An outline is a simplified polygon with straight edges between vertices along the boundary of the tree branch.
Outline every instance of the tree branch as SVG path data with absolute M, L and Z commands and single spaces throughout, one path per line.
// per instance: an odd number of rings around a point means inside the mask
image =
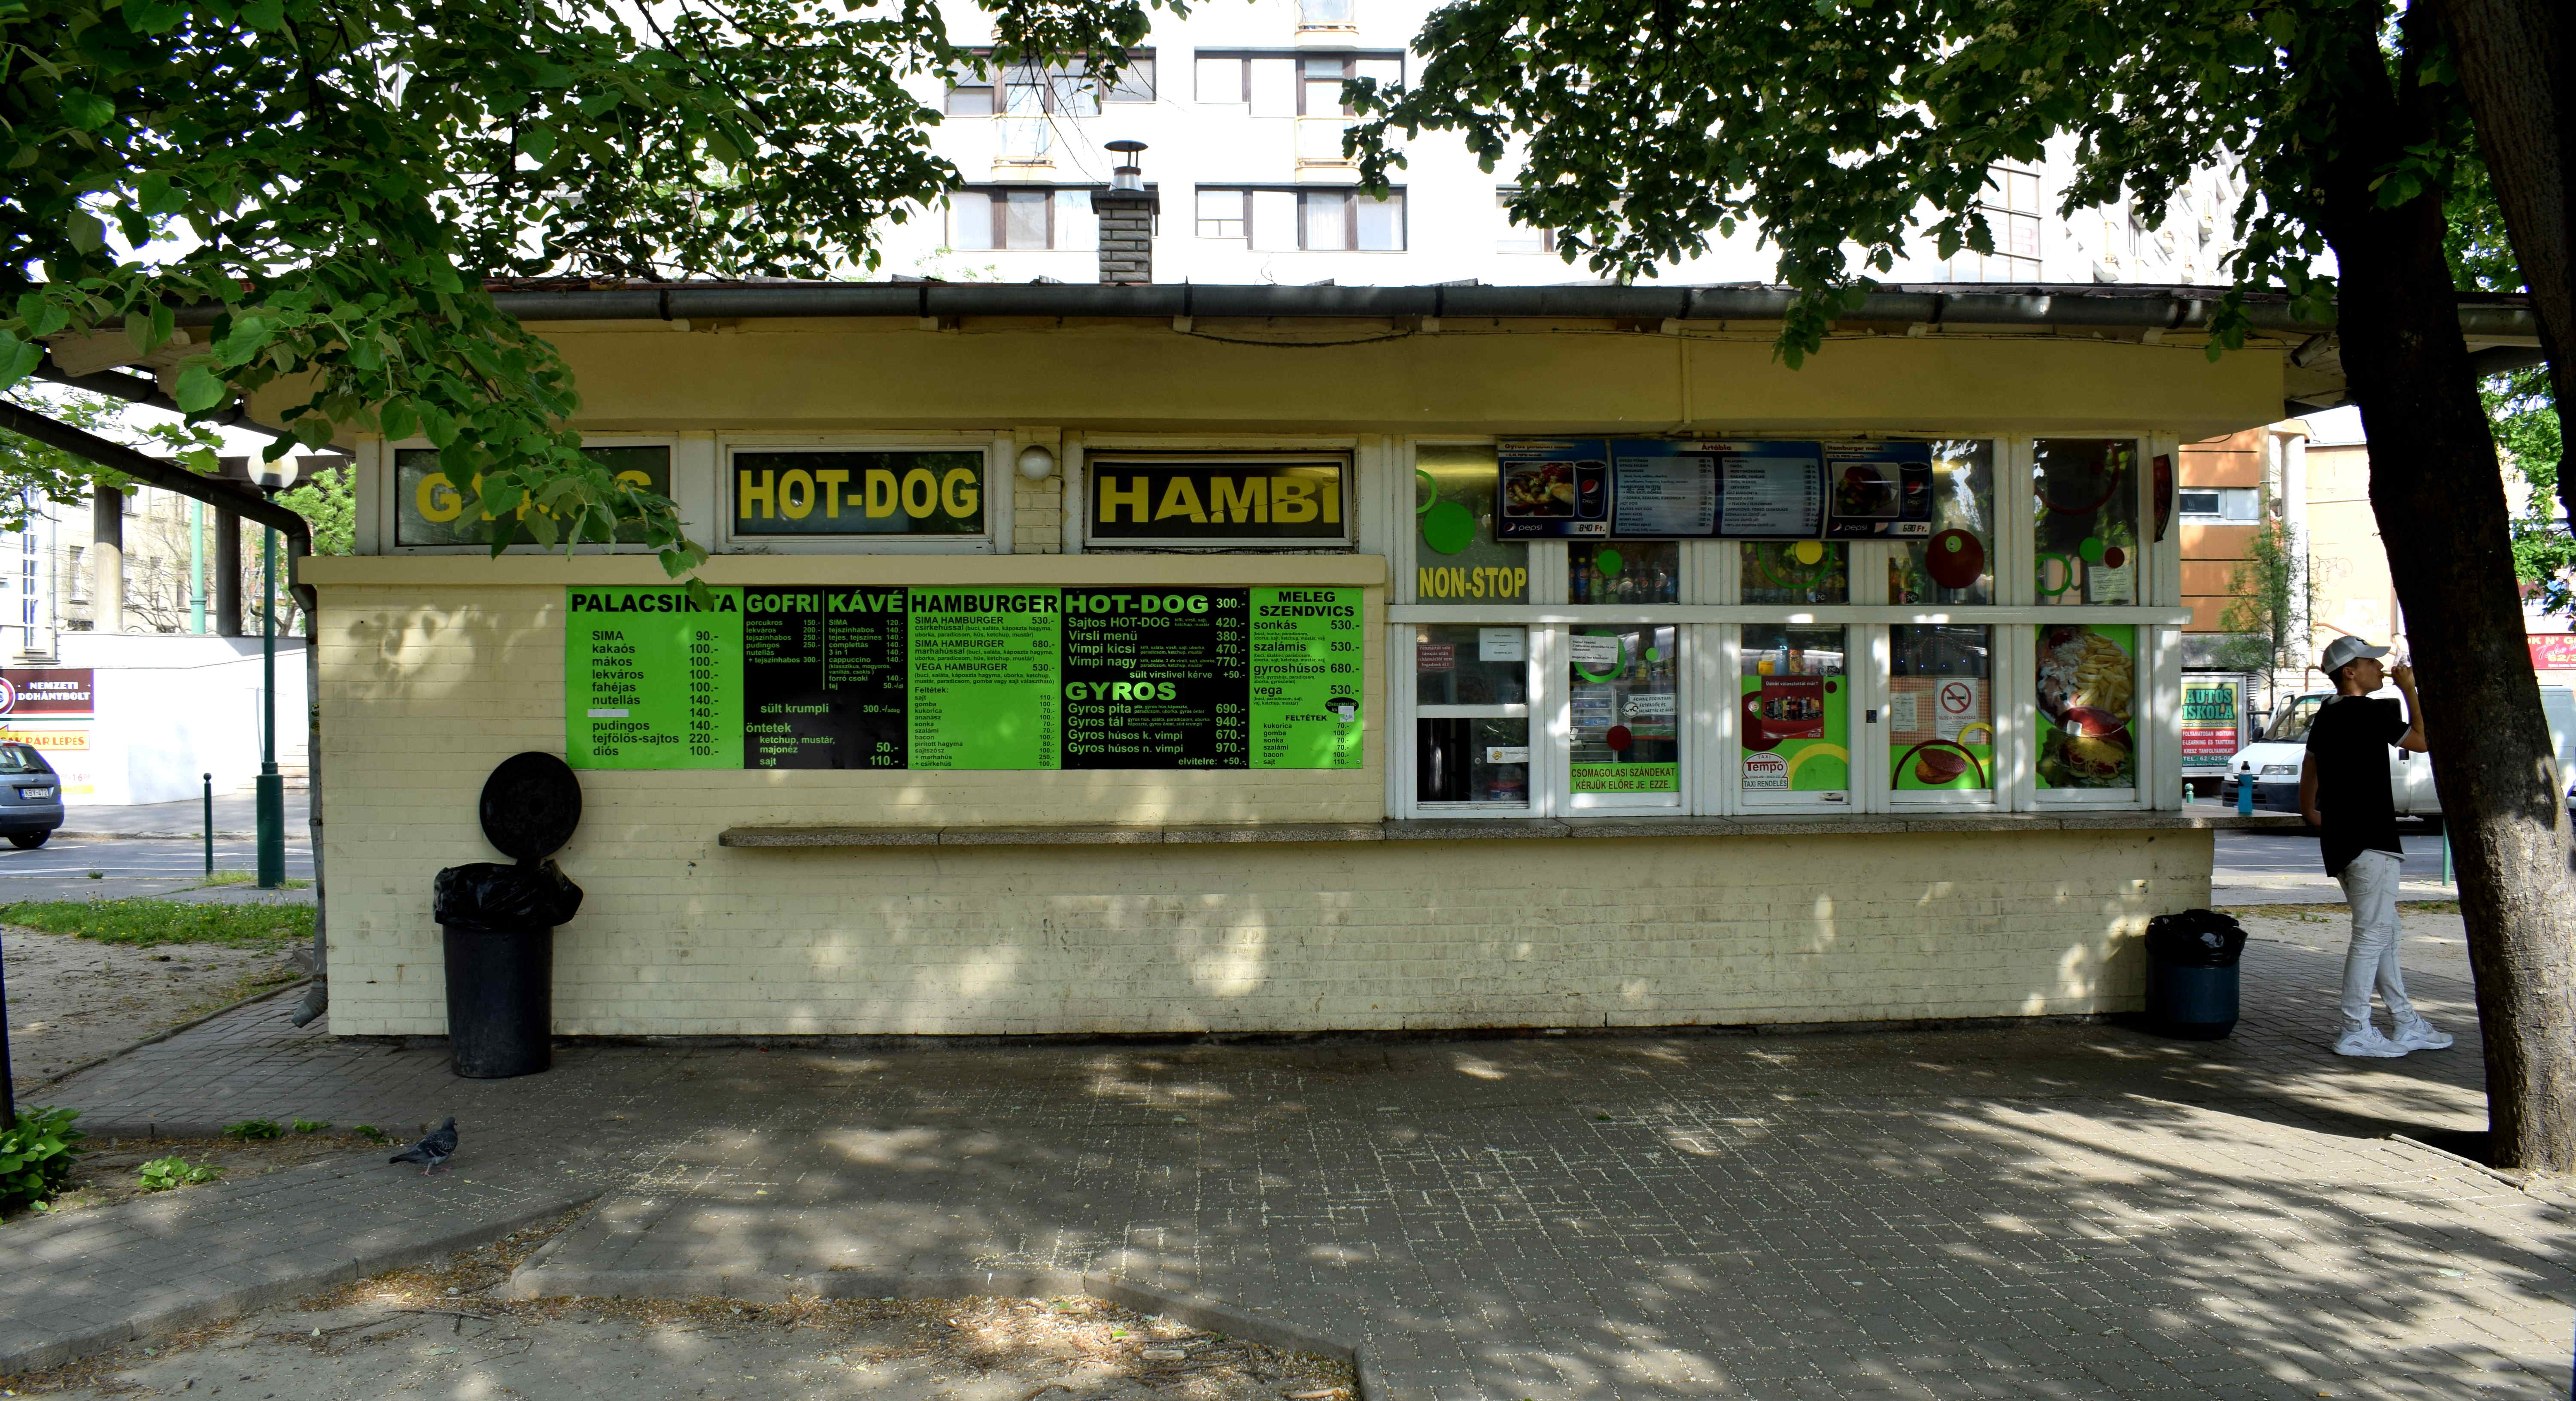
M 111 370 L 103 370 L 80 376 L 63 372 L 49 357 L 38 366 L 37 376 L 57 383 L 186 417 L 173 400 L 151 379 Z M 238 427 L 284 441 L 299 442 L 291 432 L 250 419 L 247 403 L 238 399 L 225 413 L 198 420 L 216 427 Z
M 161 489 L 238 513 L 243 517 L 272 528 L 309 547 L 311 531 L 303 517 L 265 497 L 214 478 L 208 478 L 5 401 L 0 401 L 0 429 L 43 443 Z

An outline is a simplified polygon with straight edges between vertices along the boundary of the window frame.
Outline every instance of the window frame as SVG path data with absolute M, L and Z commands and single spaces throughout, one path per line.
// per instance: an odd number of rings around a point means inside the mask
M 1103 115 L 1100 111 L 1082 111 L 1059 105 L 1065 87 L 1057 80 L 1085 78 L 1081 65 L 1052 64 L 1040 72 L 1037 83 L 1012 83 L 1010 72 L 1030 70 L 1030 64 L 1014 64 L 998 71 L 991 62 L 992 49 L 983 47 L 970 50 L 971 64 L 959 76 L 981 76 L 982 82 L 948 82 L 944 87 L 941 106 L 942 116 L 971 117 L 1038 116 L 1084 119 Z M 1117 80 L 1095 82 L 1094 107 L 1150 104 L 1160 101 L 1160 78 L 1156 48 L 1129 49 Z M 1009 113 L 1004 89 L 1014 85 L 1041 88 L 1040 109 L 1037 113 Z M 952 105 L 959 93 L 984 92 L 986 111 L 961 113 Z M 1118 94 L 1138 92 L 1130 81 L 1140 69 L 1147 75 L 1141 96 Z
M 1096 250 L 1072 247 L 1062 243 L 1065 233 L 1058 215 L 1059 201 L 1065 196 L 1095 194 L 1110 187 L 1101 184 L 1002 183 L 963 185 L 953 193 L 985 197 L 988 209 L 988 241 L 980 246 L 956 243 L 960 214 L 953 194 L 946 202 L 949 209 L 945 241 L 952 252 L 1090 252 Z M 1008 245 L 1000 241 L 1008 225 L 1004 196 L 1043 193 L 1046 197 L 1046 243 L 1036 246 Z

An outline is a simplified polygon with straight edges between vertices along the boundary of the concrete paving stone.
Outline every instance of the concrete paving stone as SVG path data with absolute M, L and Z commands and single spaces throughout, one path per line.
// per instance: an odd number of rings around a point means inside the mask
M 1369 1346 L 1383 1395 L 1642 1397 L 1725 1395 L 2288 1396 L 2242 1353 L 2324 1377 L 2376 1355 L 2381 1374 L 2497 1383 L 2499 1395 L 2563 1395 L 2562 1302 L 2573 1294 L 2563 1226 L 2520 1191 L 2374 1133 L 2476 1128 L 2483 1112 L 2473 1053 L 2356 1067 L 2319 1049 L 2338 961 L 2268 944 L 2248 952 L 2246 1021 L 2233 1041 L 2180 1046 L 2109 1026 L 1763 1038 L 1674 1036 L 1425 1043 L 869 1051 L 566 1045 L 552 1074 L 504 1083 L 455 1081 L 436 1043 L 350 1044 L 245 1018 L 209 1024 L 190 1045 L 102 1065 L 75 1085 L 87 1109 L 181 1123 L 220 1096 L 229 1117 L 304 1115 L 403 1128 L 458 1113 L 475 1173 L 502 1187 L 604 1190 L 607 1200 L 520 1284 L 616 1277 L 626 1292 L 690 1286 L 711 1262 L 775 1282 L 858 1260 L 931 1279 L 985 1268 L 1088 1270 L 1217 1297 Z M 345 1184 L 392 1232 L 436 1228 L 399 1171 Z M 2431 1270 L 2435 1260 L 2517 1284 L 2477 1296 Z M 2417 976 L 2419 999 L 2467 1007 L 2466 987 Z M 293 1198 L 243 1195 L 252 1218 L 293 1212 Z M 515 1126 L 539 1123 L 568 1151 L 516 1141 Z M 96 1237 L 107 1255 L 145 1249 L 131 1234 Z M 199 1237 L 246 1253 L 258 1230 Z

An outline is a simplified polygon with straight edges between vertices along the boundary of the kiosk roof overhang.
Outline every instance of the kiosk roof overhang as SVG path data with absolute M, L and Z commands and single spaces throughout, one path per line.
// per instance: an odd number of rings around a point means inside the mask
M 1413 327 L 1451 321 L 1489 321 L 1504 329 L 1591 323 L 1680 334 L 1775 330 L 1796 297 L 1789 288 L 1756 284 L 1495 286 L 1474 284 L 1399 286 L 1012 283 L 759 281 L 628 283 L 543 279 L 490 284 L 500 308 L 528 323 L 647 321 L 696 323 L 825 318 L 900 318 L 952 328 L 971 318 L 1010 321 L 1165 322 L 1180 330 L 1200 321 L 1391 323 Z M 2215 287 L 2069 284 L 1888 284 L 1871 291 L 1835 324 L 1834 338 L 1969 333 L 2067 336 L 2100 340 L 2201 345 L 2225 293 Z M 2295 315 L 2288 294 L 2257 291 L 2244 295 L 2254 342 L 2282 350 L 2282 415 L 2312 412 L 2346 401 L 2333 316 Z M 2522 295 L 2462 294 L 2459 323 L 2482 374 L 2538 362 L 2537 319 Z

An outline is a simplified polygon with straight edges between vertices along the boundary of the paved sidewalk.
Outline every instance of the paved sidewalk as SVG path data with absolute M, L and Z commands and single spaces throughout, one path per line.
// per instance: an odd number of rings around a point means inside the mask
M 254 1115 L 408 1126 L 454 1112 L 465 1128 L 455 1185 L 370 1163 L 201 1189 L 177 1199 L 249 1240 L 280 1215 L 388 1224 L 470 1190 L 483 1220 L 594 1190 L 602 1204 L 516 1281 L 531 1292 L 851 1294 L 1113 1278 L 1232 1304 L 1361 1347 L 1373 1396 L 1417 1398 L 1808 1397 L 2560 1397 L 2568 1393 L 2569 1238 L 2559 1202 L 2383 1134 L 2461 1135 L 2484 1124 L 2468 987 L 2434 974 L 2409 979 L 2427 1013 L 2463 1032 L 2461 1049 L 2392 1062 L 2349 1063 L 2324 1051 L 2339 956 L 2261 941 L 2246 956 L 2247 1019 L 2228 1042 L 2183 1044 L 2100 1024 L 1798 1036 L 1695 1035 L 1154 1046 L 1086 1043 L 867 1050 L 567 1046 L 551 1074 L 495 1083 L 454 1080 L 437 1045 L 344 1044 L 264 1014 L 227 1019 L 92 1071 L 57 1088 L 95 1126 L 205 1126 Z M 0 1234 L 0 1250 L 89 1257 L 80 1268 L 0 1272 L 0 1358 L 30 1334 L 23 1307 L 117 1269 L 187 1288 L 243 1267 L 225 1238 L 78 1218 Z

